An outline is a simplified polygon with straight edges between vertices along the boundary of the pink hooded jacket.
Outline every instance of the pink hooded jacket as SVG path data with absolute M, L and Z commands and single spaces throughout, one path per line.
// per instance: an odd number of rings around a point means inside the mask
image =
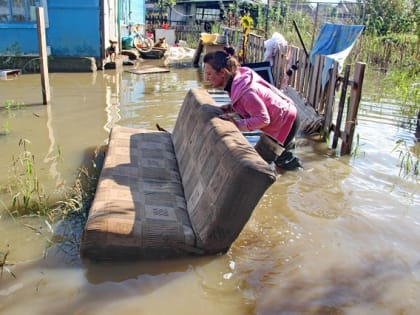
M 243 118 L 235 121 L 238 127 L 241 131 L 251 131 L 260 130 L 275 139 L 283 145 L 291 129 L 297 114 L 297 110 L 292 100 L 279 90 L 269 84 L 255 72 L 248 68 L 244 67 L 240 67 L 238 72 L 233 79 L 230 94 L 233 110 Z

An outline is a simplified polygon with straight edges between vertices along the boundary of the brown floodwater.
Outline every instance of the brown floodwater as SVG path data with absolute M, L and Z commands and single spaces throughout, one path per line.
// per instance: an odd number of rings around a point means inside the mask
M 26 138 L 26 151 L 32 154 L 39 181 L 52 201 L 61 199 L 64 190 L 72 185 L 79 168 L 89 163 L 93 149 L 106 143 L 109 130 L 114 124 L 155 129 L 156 122 L 169 130 L 173 127 L 184 96 L 190 88 L 203 85 L 200 70 L 192 68 L 170 68 L 170 72 L 145 75 L 133 74 L 123 70 L 109 70 L 93 73 L 50 73 L 51 105 L 42 105 L 40 75 L 22 75 L 13 80 L 0 80 L 0 252 L 10 252 L 0 280 L 0 314 L 14 315 L 27 314 L 146 314 L 199 315 L 350 314 L 418 314 L 420 310 L 420 194 L 418 179 L 400 174 L 399 150 L 393 151 L 397 140 L 403 138 L 410 148 L 415 147 L 413 132 L 409 127 L 397 124 L 388 107 L 368 101 L 367 94 L 374 93 L 378 75 L 373 73 L 368 80 L 356 130 L 358 155 L 340 157 L 328 150 L 328 145 L 317 138 L 299 138 L 295 154 L 303 160 L 304 170 L 283 173 L 261 200 L 250 220 L 227 254 L 203 258 L 99 264 L 82 263 L 75 254 L 57 246 L 45 250 L 52 232 L 42 218 L 12 219 L 8 213 L 11 198 L 6 189 L 20 176 L 13 173 L 12 162 L 21 160 L 22 152 L 19 141 Z M 7 111 L 6 104 L 25 104 L 17 109 Z

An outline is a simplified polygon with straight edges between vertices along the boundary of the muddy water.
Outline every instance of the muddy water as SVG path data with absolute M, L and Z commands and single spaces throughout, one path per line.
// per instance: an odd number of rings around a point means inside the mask
M 10 219 L 3 206 L 0 211 L 0 252 L 10 251 L 7 268 L 17 277 L 4 270 L 0 283 L 0 314 L 218 314 L 241 315 L 250 314 L 418 314 L 420 310 L 420 188 L 415 178 L 400 176 L 398 152 L 392 152 L 398 138 L 408 139 L 408 146 L 414 146 L 412 131 L 395 123 L 380 110 L 381 105 L 364 101 L 356 131 L 359 136 L 359 154 L 355 157 L 337 157 L 317 138 L 299 140 L 296 153 L 304 162 L 304 170 L 283 174 L 264 196 L 243 232 L 226 255 L 196 259 L 96 265 L 80 262 L 78 257 L 53 246 L 47 251 L 43 250 L 50 234 L 42 219 L 25 218 L 16 222 Z M 169 130 L 173 127 L 181 102 L 189 88 L 202 85 L 197 69 L 173 69 L 169 73 L 142 75 L 113 71 L 84 74 L 51 74 L 52 103 L 47 106 L 39 105 L 42 99 L 39 75 L 26 75 L 10 81 L 0 81 L 0 105 L 9 99 L 24 103 L 26 107 L 12 111 L 0 110 L 0 184 L 6 187 L 13 177 L 9 172 L 12 156 L 19 156 L 19 139 L 29 139 L 28 149 L 34 155 L 39 178 L 50 194 L 54 191 L 56 198 L 73 182 L 76 170 L 90 159 L 91 149 L 105 143 L 109 129 L 115 124 L 137 127 L 154 128 L 156 122 Z M 5 205 L 8 201 L 8 195 L 3 193 L 1 198 Z M 377 75 L 373 74 L 369 82 L 373 82 Z M 367 85 L 366 94 L 373 93 Z

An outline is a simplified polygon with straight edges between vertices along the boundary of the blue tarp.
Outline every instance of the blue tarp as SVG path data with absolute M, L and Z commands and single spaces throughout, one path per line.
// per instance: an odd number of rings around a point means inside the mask
M 315 55 L 326 55 L 322 76 L 322 86 L 325 86 L 329 78 L 329 71 L 336 60 L 339 64 L 339 71 L 341 71 L 344 61 L 350 52 L 356 40 L 362 32 L 364 28 L 364 25 L 348 25 L 324 23 L 321 28 L 315 44 L 310 53 L 310 61 L 313 65 L 315 60 Z

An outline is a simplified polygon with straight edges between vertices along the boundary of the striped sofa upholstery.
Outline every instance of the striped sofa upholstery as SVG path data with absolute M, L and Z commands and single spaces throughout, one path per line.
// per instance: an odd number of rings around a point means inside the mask
M 276 178 L 274 172 L 259 155 L 234 125 L 217 117 L 221 111 L 204 89 L 191 89 L 185 98 L 172 133 L 115 126 L 111 131 L 105 159 L 98 183 L 96 192 L 82 236 L 80 250 L 82 258 L 98 260 L 172 257 L 186 254 L 207 255 L 226 252 L 242 230 L 260 199 Z

